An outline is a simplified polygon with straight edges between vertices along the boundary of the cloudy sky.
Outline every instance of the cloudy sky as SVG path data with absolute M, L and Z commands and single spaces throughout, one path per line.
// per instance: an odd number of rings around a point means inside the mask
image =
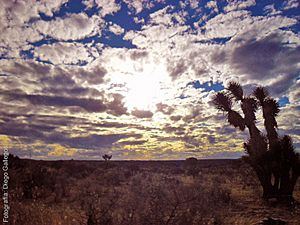
M 248 94 L 255 85 L 265 85 L 280 103 L 281 111 L 278 121 L 280 134 L 290 134 L 298 151 L 300 147 L 300 8 L 299 0 L 273 1 L 238 0 L 186 1 L 152 0 L 1 0 L 0 17 L 0 105 L 0 137 L 1 147 L 7 146 L 12 154 L 39 159 L 100 159 L 104 153 L 111 153 L 114 159 L 182 159 L 187 157 L 210 158 L 222 158 L 239 157 L 243 152 L 242 143 L 248 138 L 247 134 L 237 130 L 227 124 L 225 116 L 214 108 L 211 102 L 213 94 L 223 89 L 230 80 L 240 81 Z

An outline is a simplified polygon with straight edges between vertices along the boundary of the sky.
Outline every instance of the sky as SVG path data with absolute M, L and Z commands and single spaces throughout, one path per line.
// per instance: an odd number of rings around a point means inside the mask
M 115 160 L 175 160 L 189 157 L 206 158 L 237 158 L 244 154 L 243 144 L 249 137 L 246 131 L 242 132 L 228 125 L 225 115 L 215 109 L 212 103 L 212 96 L 223 89 L 230 80 L 240 82 L 248 95 L 256 85 L 266 86 L 273 97 L 279 101 L 281 111 L 278 117 L 279 133 L 291 135 L 296 150 L 300 151 L 300 5 L 299 0 L 256 0 L 183 1 L 157 0 L 17 0 L 1 0 L 0 15 L 0 146 L 21 157 L 47 160 L 70 159 L 99 160 L 103 154 L 112 154 Z M 263 129 L 262 117 L 258 115 L 258 126 Z

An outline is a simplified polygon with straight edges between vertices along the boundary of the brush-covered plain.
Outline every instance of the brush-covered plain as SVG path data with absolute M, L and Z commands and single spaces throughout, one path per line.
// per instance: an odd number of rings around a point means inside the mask
M 65 161 L 40 161 L 20 159 L 11 156 L 9 174 L 9 202 L 10 206 L 9 217 L 9 223 L 13 225 L 55 225 L 59 224 L 68 225 L 152 225 L 234 224 L 270 224 L 263 221 L 281 221 L 274 224 L 300 224 L 300 216 L 300 186 L 298 181 L 294 194 L 296 202 L 294 205 L 286 206 L 271 200 L 266 201 L 261 198 L 262 190 L 254 172 L 249 165 L 241 159 L 233 160 L 202 160 L 168 161 L 80 161 L 73 160 Z

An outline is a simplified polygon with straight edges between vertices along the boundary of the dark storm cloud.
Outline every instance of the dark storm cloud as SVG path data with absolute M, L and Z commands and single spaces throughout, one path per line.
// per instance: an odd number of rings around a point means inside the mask
M 140 110 L 136 109 L 132 111 L 131 114 L 136 117 L 139 118 L 152 118 L 153 114 L 151 111 L 144 110 Z
M 178 115 L 174 115 L 176 116 L 172 116 L 169 118 L 173 121 L 178 121 L 182 119 L 182 116 Z
M 123 141 L 118 143 L 118 144 L 123 145 L 141 145 L 147 142 L 147 140 L 135 140 L 131 141 Z
M 175 80 L 183 74 L 188 68 L 188 66 L 186 65 L 184 60 L 180 60 L 182 61 L 175 62 L 169 61 L 167 69 L 171 78 L 173 79 L 171 80 Z
M 175 133 L 177 135 L 184 135 L 186 130 L 183 126 L 175 127 L 170 124 L 168 124 L 162 129 L 167 133 Z
M 294 82 L 294 81 L 300 72 L 299 64 L 300 54 L 300 47 L 293 47 L 293 45 L 284 40 L 283 37 L 275 33 L 262 39 L 256 40 L 258 39 L 253 38 L 247 41 L 239 39 L 232 43 L 233 51 L 226 51 L 222 49 L 212 55 L 211 60 L 217 64 L 229 64 L 236 74 L 248 81 L 259 81 L 265 83 L 272 78 L 271 94 L 280 95 L 285 93 Z
M 300 53 L 300 47 L 294 48 L 290 47 L 283 43 L 282 39 L 276 35 L 271 35 L 264 39 L 256 41 L 250 41 L 245 43 L 239 47 L 234 50 L 232 57 L 232 64 L 234 68 L 242 74 L 248 74 L 250 78 L 258 80 L 271 78 L 277 75 L 273 72 L 289 73 L 287 74 L 295 73 L 299 72 L 299 68 L 297 68 L 297 63 L 299 63 Z
M 192 148 L 194 147 L 199 148 L 201 144 L 202 143 L 198 140 L 197 140 L 195 136 L 189 136 L 187 135 L 181 138 L 181 140 L 185 142 L 185 145 L 187 148 L 192 147 Z
M 214 136 L 209 136 L 207 137 L 210 144 L 215 144 L 216 142 L 216 140 Z
M 0 130 L 1 134 L 10 136 L 21 137 L 28 137 L 36 139 L 44 139 L 44 134 L 39 130 L 33 129 L 35 128 L 27 124 L 11 121 L 9 122 L 8 122 L 0 124 Z
M 12 75 L 12 78 L 2 78 L 2 95 L 8 100 L 17 100 L 23 103 L 29 103 L 26 108 L 31 109 L 30 106 L 51 106 L 58 107 L 54 110 L 61 110 L 66 106 L 71 113 L 78 113 L 83 111 L 90 112 L 106 112 L 115 116 L 119 116 L 127 113 L 127 109 L 124 105 L 123 96 L 119 94 L 110 94 L 106 95 L 103 91 L 101 92 L 94 88 L 90 87 L 82 86 L 82 83 L 93 84 L 100 84 L 104 82 L 104 77 L 107 72 L 105 69 L 99 66 L 88 70 L 81 68 L 72 68 L 54 67 L 50 65 L 45 65 L 41 63 L 33 62 L 28 62 L 20 63 L 16 62 L 2 70 Z M 41 108 L 36 107 L 35 110 L 39 110 Z M 36 89 L 32 89 L 33 84 Z M 31 94 L 24 94 L 29 92 Z
M 227 58 L 226 52 L 224 51 L 219 51 L 214 53 L 213 53 L 211 57 L 211 61 L 214 63 L 221 64 L 225 62 L 226 62 Z
M 113 115 L 115 116 L 119 116 L 125 114 L 127 114 L 127 109 L 124 105 L 123 98 L 124 100 L 124 96 L 123 96 L 119 94 L 112 94 L 113 100 L 112 102 L 108 103 L 108 112 Z
M 53 86 L 72 86 L 76 85 L 76 83 L 67 72 L 66 74 L 65 71 L 59 69 L 56 71 L 56 75 L 49 76 L 45 76 L 41 77 L 39 81 L 40 81 L 42 85 Z
M 91 71 L 80 68 L 75 72 L 76 74 L 76 78 L 83 80 L 81 81 L 85 81 L 88 83 L 93 85 L 100 84 L 104 82 L 104 77 L 107 73 L 107 71 L 105 68 L 99 66 L 95 67 L 94 67 Z
M 37 141 L 38 140 L 42 141 L 46 144 L 50 144 L 59 143 L 59 144 L 74 148 L 97 149 L 103 147 L 111 147 L 112 144 L 124 138 L 135 138 L 137 139 L 143 136 L 139 134 L 130 133 L 126 134 L 108 134 L 102 135 L 98 134 L 94 134 L 83 136 L 83 135 L 76 137 L 71 137 L 65 132 L 60 131 L 56 131 L 56 126 L 43 124 L 37 124 L 27 120 L 25 123 L 21 118 L 18 120 L 13 120 L 5 122 L 0 124 L 0 134 L 28 139 Z M 70 125 L 76 125 L 74 124 L 70 123 Z
M 53 135 L 48 137 L 47 141 L 49 142 L 56 143 L 64 144 L 74 148 L 95 149 L 103 147 L 111 147 L 112 144 L 121 139 L 129 137 L 131 135 L 125 134 L 116 134 L 100 135 L 94 134 L 85 136 L 68 138 L 70 137 L 64 137 L 58 134 L 57 135 Z
M 188 114 L 183 117 L 182 120 L 187 123 L 194 122 L 198 122 L 203 121 L 207 119 L 203 114 L 203 112 L 205 112 L 204 106 L 200 105 L 198 105 L 193 107 L 192 107 Z
M 57 96 L 50 96 L 36 95 L 16 94 L 10 93 L 5 95 L 8 100 L 24 100 L 29 102 L 30 104 L 35 105 L 53 106 L 60 107 L 65 107 L 76 106 L 80 107 L 88 112 L 104 112 L 107 108 L 103 103 L 102 101 L 97 99 L 83 98 L 73 98 Z
M 132 60 L 136 60 L 147 57 L 148 56 L 148 52 L 147 52 L 143 50 L 131 50 L 130 53 L 130 57 Z
M 38 74 L 39 75 L 46 75 L 50 73 L 52 66 L 50 65 L 34 62 L 21 62 L 23 63 L 18 62 L 14 62 L 10 67 L 6 68 L 1 68 L 3 71 L 9 74 L 14 75 L 20 75 L 24 76 L 24 74 L 29 74 L 34 75 Z
M 158 112 L 162 112 L 163 114 L 170 115 L 174 112 L 175 109 L 172 107 L 166 104 L 158 103 L 157 105 L 156 103 L 157 110 Z
M 29 131 L 36 129 L 42 132 L 49 132 L 57 128 L 64 129 L 66 133 L 74 134 L 74 130 L 66 128 L 71 127 L 77 127 L 83 130 L 87 133 L 90 131 L 99 131 L 99 128 L 124 128 L 140 130 L 144 131 L 148 128 L 138 124 L 115 122 L 102 121 L 96 122 L 92 122 L 87 118 L 81 118 L 73 116 L 65 116 L 49 115 L 27 114 L 25 112 L 21 113 L 14 113 L 10 114 L 2 111 L 0 111 L 0 121 L 1 127 L 7 131 L 14 127 L 20 129 L 24 127 L 27 129 L 32 129 Z M 23 133 L 22 131 L 18 131 L 18 133 Z
M 100 94 L 97 90 L 92 88 L 82 87 L 82 84 L 85 83 L 94 85 L 104 83 L 104 78 L 107 72 L 103 67 L 98 66 L 88 70 L 86 69 L 69 67 L 71 68 L 65 68 L 57 66 L 48 65 L 36 62 L 25 62 L 21 63 L 15 62 L 10 65 L 1 69 L 3 72 L 12 76 L 11 78 L 18 78 L 18 80 L 13 80 L 5 79 L 3 88 L 6 87 L 11 90 L 11 83 L 14 84 L 14 83 L 18 84 L 20 82 L 24 84 L 30 85 L 34 84 L 41 89 L 42 93 L 52 93 L 57 94 L 57 92 L 68 94 L 70 95 L 75 94 L 80 94 L 85 95 L 89 94 L 94 96 Z

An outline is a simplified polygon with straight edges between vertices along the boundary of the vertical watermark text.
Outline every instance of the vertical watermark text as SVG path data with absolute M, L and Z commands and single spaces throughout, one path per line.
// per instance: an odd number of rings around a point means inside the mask
M 9 221 L 9 209 L 10 211 L 9 202 L 9 153 L 8 149 L 4 147 L 3 152 L 2 173 L 3 172 L 2 190 L 3 196 L 2 194 L 3 208 L 3 223 L 8 223 Z

